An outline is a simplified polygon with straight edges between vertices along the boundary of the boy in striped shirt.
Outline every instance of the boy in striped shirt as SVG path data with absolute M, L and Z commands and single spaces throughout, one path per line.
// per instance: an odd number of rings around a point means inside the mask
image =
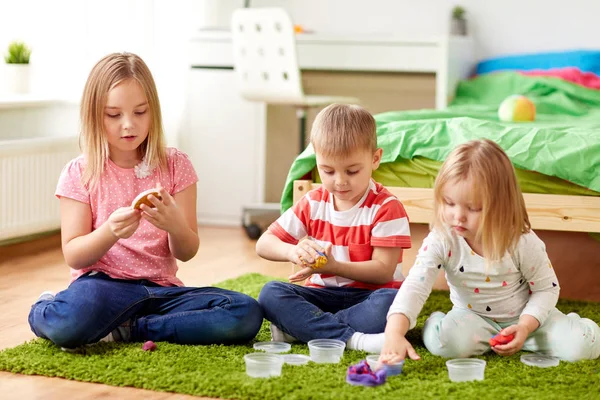
M 300 270 L 289 277 L 290 283 L 274 281 L 267 283 L 261 291 L 258 300 L 271 324 L 272 339 L 278 341 L 307 341 L 319 338 L 343 340 L 349 349 L 378 353 L 383 345 L 387 312 L 403 279 L 401 265 L 403 248 L 411 248 L 409 221 L 401 202 L 382 186 L 371 179 L 372 171 L 378 168 L 382 155 L 382 149 L 377 147 L 376 125 L 373 116 L 363 108 L 355 105 L 333 104 L 321 111 L 315 119 L 311 133 L 311 143 L 315 152 L 318 171 L 323 184 L 317 189 L 311 191 L 270 226 L 257 242 L 256 248 L 258 255 L 268 260 L 292 262 Z M 323 253 L 327 258 L 327 264 L 317 267 L 316 260 Z M 295 284 L 306 279 L 305 287 Z

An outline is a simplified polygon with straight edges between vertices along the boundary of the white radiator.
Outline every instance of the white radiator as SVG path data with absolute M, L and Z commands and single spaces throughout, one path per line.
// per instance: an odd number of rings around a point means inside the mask
M 79 154 L 78 141 L 77 137 L 61 137 L 59 138 L 40 138 L 5 141 L 0 141 L 0 242 L 33 234 L 59 229 L 60 223 L 59 201 L 54 195 L 59 175 L 65 165 Z

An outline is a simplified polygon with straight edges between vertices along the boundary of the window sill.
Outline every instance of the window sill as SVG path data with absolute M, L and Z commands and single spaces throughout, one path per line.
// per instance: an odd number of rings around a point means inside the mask
M 43 107 L 61 105 L 76 105 L 78 102 L 71 99 L 60 98 L 38 94 L 0 94 L 0 110 L 10 109 L 29 108 Z

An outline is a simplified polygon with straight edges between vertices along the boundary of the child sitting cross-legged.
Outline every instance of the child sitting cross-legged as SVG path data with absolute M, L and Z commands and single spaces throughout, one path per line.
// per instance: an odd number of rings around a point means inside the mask
M 360 106 L 333 104 L 321 111 L 313 124 L 311 138 L 322 186 L 309 192 L 296 204 L 273 223 L 257 242 L 256 249 L 259 255 L 267 260 L 289 262 L 301 269 L 289 277 L 290 283 L 273 281 L 264 286 L 258 299 L 266 318 L 271 322 L 272 340 L 305 342 L 319 338 L 337 339 L 346 343 L 349 349 L 378 353 L 383 346 L 386 315 L 402 281 L 401 265 L 403 248 L 409 248 L 411 244 L 408 218 L 400 201 L 379 184 L 371 179 L 371 174 L 380 164 L 383 149 L 377 147 L 377 140 L 374 117 Z M 328 258 L 324 267 L 315 264 L 321 252 Z M 293 284 L 307 279 L 304 286 Z
M 32 306 L 29 315 L 29 324 L 35 334 L 69 350 L 100 341 L 165 341 L 182 344 L 229 344 L 246 342 L 254 338 L 264 319 L 257 301 L 244 294 L 213 287 L 186 287 L 177 276 L 177 260 L 186 261 L 195 256 L 199 247 L 198 227 L 196 217 L 197 175 L 187 155 L 177 149 L 166 147 L 162 124 L 162 115 L 155 83 L 149 68 L 139 56 L 131 53 L 113 53 L 104 57 L 96 63 L 89 75 L 81 102 L 81 141 L 83 154 L 68 163 L 61 173 L 55 194 L 60 200 L 62 249 L 66 263 L 71 267 L 71 282 L 68 288 L 56 294 L 45 291 Z M 139 193 L 157 189 L 140 208 L 130 206 Z

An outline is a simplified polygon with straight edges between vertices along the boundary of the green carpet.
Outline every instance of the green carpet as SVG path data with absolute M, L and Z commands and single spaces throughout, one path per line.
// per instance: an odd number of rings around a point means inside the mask
M 88 347 L 79 354 L 68 354 L 44 339 L 37 339 L 17 347 L 0 352 L 0 370 L 23 374 L 42 375 L 119 386 L 129 386 L 153 390 L 232 399 L 363 399 L 368 398 L 387 399 L 407 397 L 412 399 L 431 398 L 487 398 L 491 399 L 512 398 L 575 398 L 579 399 L 600 398 L 600 360 L 571 363 L 561 362 L 558 367 L 546 369 L 527 367 L 519 361 L 520 354 L 507 358 L 492 355 L 482 356 L 488 363 L 483 382 L 453 383 L 449 381 L 444 359 L 430 355 L 423 347 L 420 337 L 422 323 L 433 310 L 450 310 L 450 304 L 447 292 L 433 292 L 425 306 L 416 329 L 409 333 L 409 338 L 423 359 L 419 361 L 407 361 L 402 375 L 389 378 L 386 384 L 373 388 L 351 386 L 345 382 L 345 373 L 348 366 L 364 358 L 365 352 L 346 351 L 340 364 L 311 364 L 304 366 L 284 366 L 281 378 L 255 379 L 246 376 L 243 355 L 253 351 L 251 344 L 243 346 L 188 346 L 159 343 L 156 352 L 143 352 L 140 343 L 129 344 L 101 343 Z M 261 287 L 270 278 L 257 274 L 249 274 L 236 279 L 223 282 L 217 286 L 243 292 L 256 297 Z M 559 307 L 564 313 L 573 311 L 600 322 L 600 310 L 598 304 L 560 300 Z M 265 322 L 255 341 L 269 340 L 268 326 Z M 293 345 L 292 352 L 308 354 L 307 345 Z

